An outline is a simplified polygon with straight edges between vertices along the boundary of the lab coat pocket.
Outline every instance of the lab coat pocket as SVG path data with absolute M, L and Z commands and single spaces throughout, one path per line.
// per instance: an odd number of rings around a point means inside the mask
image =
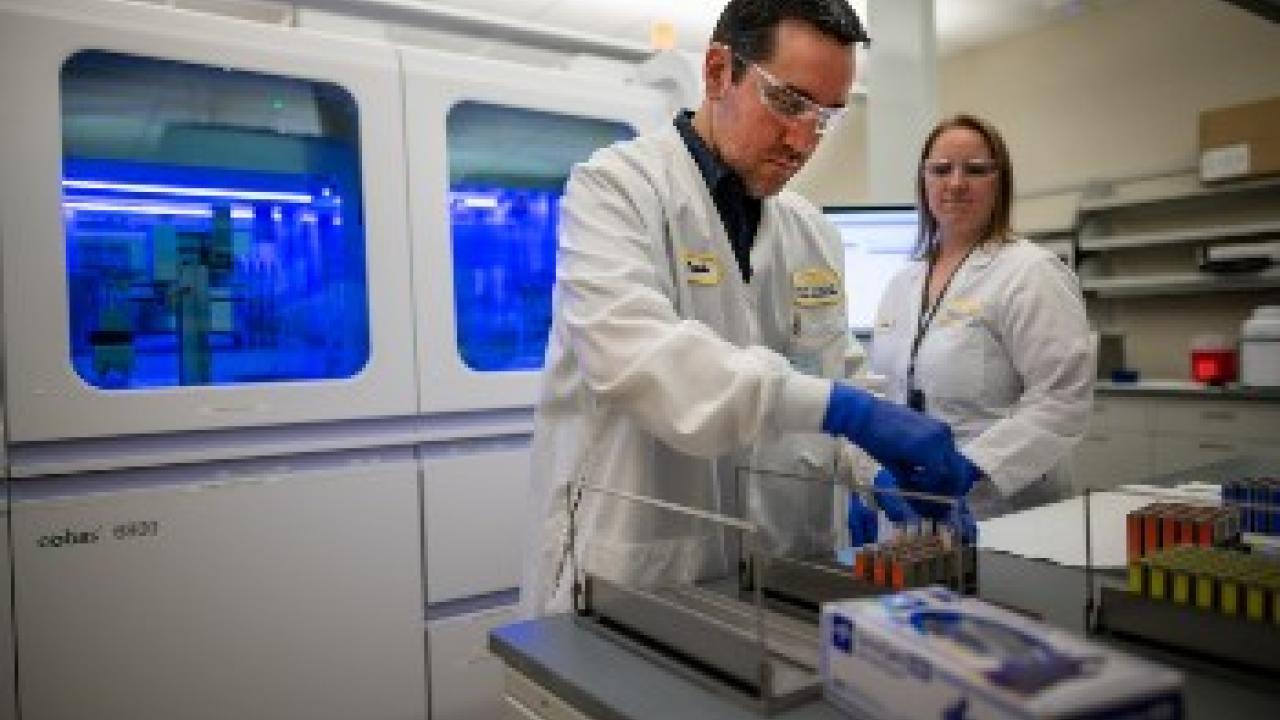
M 793 309 L 791 336 L 786 356 L 795 368 L 803 373 L 815 376 L 827 376 L 838 369 L 826 367 L 826 358 L 839 356 L 832 349 L 848 331 L 844 314 L 839 307 L 815 307 L 805 308 L 797 307 Z
M 877 309 L 870 345 L 871 368 L 876 372 L 900 378 L 906 374 L 912 340 L 916 327 L 917 319 L 914 308 L 908 303 L 889 298 L 887 293 Z
M 921 367 L 921 375 L 927 381 L 926 394 L 937 399 L 975 400 L 981 397 L 984 391 L 984 346 L 982 340 L 984 332 L 981 317 L 969 316 L 942 325 L 929 331 L 930 336 L 928 346 L 931 361 L 928 368 Z

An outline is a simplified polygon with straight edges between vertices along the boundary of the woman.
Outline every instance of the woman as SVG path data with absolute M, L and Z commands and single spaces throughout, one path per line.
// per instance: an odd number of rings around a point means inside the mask
M 982 472 L 967 494 L 975 517 L 985 518 L 1061 498 L 1071 491 L 1069 453 L 1085 432 L 1091 410 L 1095 363 L 1078 279 L 1054 254 L 1012 233 L 1009 222 L 1013 180 L 1009 155 L 1001 137 L 987 121 L 959 114 L 936 125 L 923 147 L 917 181 L 917 205 L 921 212 L 916 259 L 890 282 L 879 305 L 871 349 L 871 369 L 888 377 L 888 396 L 950 424 L 962 453 Z M 892 485 L 893 478 L 880 478 L 880 485 Z M 905 489 L 911 489 L 909 479 L 898 478 Z

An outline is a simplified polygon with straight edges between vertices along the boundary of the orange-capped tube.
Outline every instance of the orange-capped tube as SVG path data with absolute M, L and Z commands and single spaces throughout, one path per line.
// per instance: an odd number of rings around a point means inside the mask
M 1175 508 L 1167 508 L 1164 513 L 1161 519 L 1161 547 L 1171 547 L 1177 545 L 1179 541 L 1178 536 L 1178 520 Z
M 1143 553 L 1150 554 L 1161 547 L 1161 523 L 1160 518 L 1154 510 L 1148 510 L 1143 517 Z
M 902 590 L 906 587 L 904 564 L 908 560 L 904 557 L 900 556 L 890 561 L 890 581 L 891 587 L 897 590 Z
M 871 568 L 871 560 L 870 556 L 875 552 L 869 548 L 863 548 L 857 554 L 855 558 L 853 573 L 856 578 L 863 580 L 870 580 L 872 575 Z
M 1131 562 L 1141 558 L 1143 554 L 1143 518 L 1140 511 L 1130 512 L 1126 517 L 1127 541 L 1127 559 Z

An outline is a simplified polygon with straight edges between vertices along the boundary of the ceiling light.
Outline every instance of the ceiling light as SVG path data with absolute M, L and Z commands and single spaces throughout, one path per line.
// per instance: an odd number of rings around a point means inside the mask
M 669 21 L 654 21 L 650 27 L 650 46 L 656 50 L 670 50 L 676 48 L 677 36 L 677 32 L 675 24 Z

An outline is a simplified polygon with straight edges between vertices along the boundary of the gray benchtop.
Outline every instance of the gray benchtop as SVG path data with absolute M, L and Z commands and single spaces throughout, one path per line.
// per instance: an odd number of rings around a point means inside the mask
M 520 622 L 498 628 L 490 633 L 489 648 L 509 666 L 520 671 L 594 720 L 753 720 L 760 717 L 756 712 L 726 697 L 714 693 L 576 624 L 571 615 L 556 615 L 542 619 Z M 771 716 L 780 720 L 839 720 L 842 716 L 832 707 L 817 701 Z
M 665 669 L 575 623 L 571 616 L 562 615 L 507 625 L 491 632 L 489 648 L 511 667 L 517 669 L 594 720 L 748 720 L 761 717 L 752 710 Z M 1052 624 L 1079 633 L 1083 626 L 1084 576 L 1082 570 L 985 551 L 980 557 L 980 595 L 1001 605 L 1026 612 Z M 1103 641 L 1179 668 L 1186 674 L 1186 717 L 1191 720 L 1217 720 L 1224 718 L 1273 717 L 1280 704 L 1280 679 L 1224 669 L 1213 662 L 1161 652 L 1107 638 Z M 781 720 L 836 720 L 844 716 L 822 701 L 815 702 L 772 716 Z

